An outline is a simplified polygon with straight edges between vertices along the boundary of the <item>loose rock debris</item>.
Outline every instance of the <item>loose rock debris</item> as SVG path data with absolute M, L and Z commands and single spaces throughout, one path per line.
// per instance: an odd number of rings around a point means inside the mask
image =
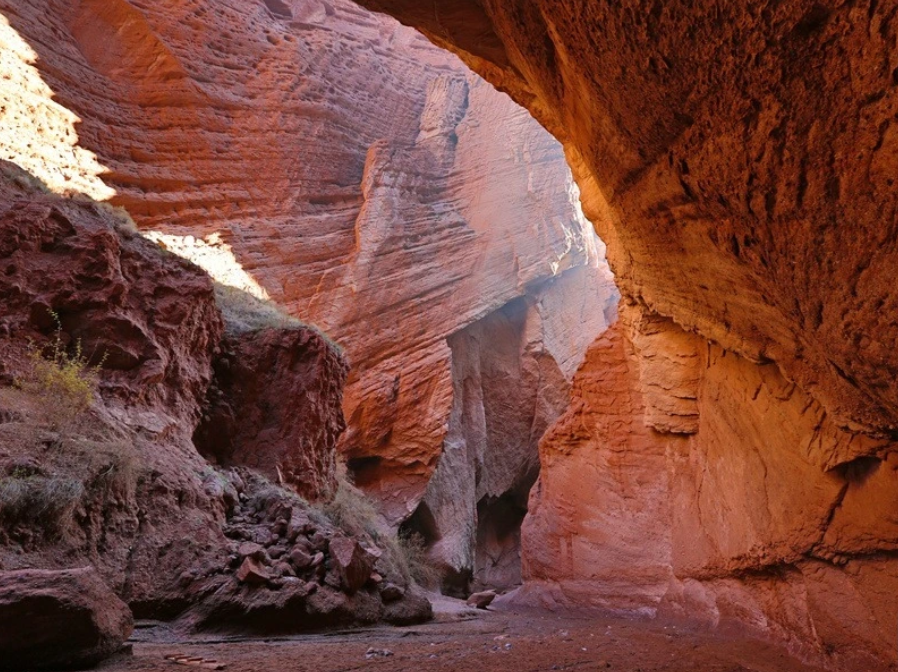
M 222 670 L 226 669 L 226 665 L 217 661 L 196 656 L 191 656 L 179 654 L 165 656 L 166 660 L 175 664 L 191 666 L 211 670 Z

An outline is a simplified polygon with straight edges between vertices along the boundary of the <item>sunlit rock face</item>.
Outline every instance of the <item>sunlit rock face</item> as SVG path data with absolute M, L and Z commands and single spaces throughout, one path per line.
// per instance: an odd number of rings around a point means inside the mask
M 567 406 L 571 378 L 589 343 L 588 335 L 603 332 L 616 317 L 616 293 L 607 277 L 603 283 L 594 268 L 587 267 L 567 272 L 449 337 L 452 358 L 453 402 L 442 456 L 418 509 L 406 525 L 407 531 L 419 533 L 430 546 L 430 558 L 445 570 L 444 590 L 461 594 L 486 587 L 509 588 L 520 584 L 520 525 L 526 511 L 529 491 L 539 472 L 538 442 L 546 429 Z
M 898 413 L 895 257 L 898 82 L 893 42 L 898 20 L 892 3 L 755 3 L 533 0 L 513 3 L 449 0 L 434 7 L 411 0 L 362 0 L 361 4 L 393 14 L 456 53 L 526 107 L 562 141 L 583 191 L 586 212 L 605 241 L 625 301 L 643 307 L 658 335 L 623 326 L 591 349 L 568 413 L 542 445 L 544 475 L 532 501 L 539 507 L 524 531 L 526 571 L 557 597 L 617 609 L 653 610 L 666 601 L 689 605 L 685 615 L 706 614 L 711 622 L 732 617 L 849 669 L 874 669 L 876 664 L 896 664 L 895 623 L 894 499 L 890 485 Z
M 344 1 L 294 0 L 289 2 L 176 0 L 155 3 L 120 0 L 1 2 L 4 38 L 15 47 L 2 55 L 15 77 L 3 89 L 8 124 L 0 128 L 0 151 L 44 171 L 53 189 L 87 193 L 126 206 L 142 231 L 171 251 L 194 260 L 220 281 L 285 306 L 290 313 L 323 329 L 345 348 L 351 368 L 343 406 L 348 426 L 340 446 L 358 483 L 378 499 L 396 526 L 416 509 L 455 427 L 451 419 L 458 393 L 451 338 L 524 296 L 531 312 L 551 303 L 559 324 L 547 317 L 545 351 L 570 378 L 588 342 L 605 326 L 605 307 L 614 297 L 602 247 L 579 211 L 578 197 L 560 146 L 520 107 L 414 31 Z M 548 411 L 531 427 L 533 409 L 524 405 L 515 423 L 534 460 L 537 434 L 553 417 Z M 27 106 L 19 100 L 19 81 L 27 81 Z M 34 138 L 29 149 L 20 132 L 27 127 Z
M 898 572 L 891 557 L 896 541 L 894 492 L 898 479 L 894 457 L 857 459 L 831 471 L 821 467 L 821 461 L 859 445 L 873 453 L 887 446 L 839 428 L 815 401 L 783 377 L 775 364 L 758 365 L 684 331 L 670 321 L 631 305 L 622 311 L 622 320 L 593 344 L 575 378 L 571 406 L 540 442 L 541 476 L 532 493 L 523 531 L 524 589 L 520 601 L 538 604 L 589 605 L 624 613 L 675 615 L 715 625 L 735 618 L 788 642 L 801 654 L 824 651 L 844 669 L 879 669 L 894 656 L 894 590 L 898 585 Z
M 363 0 L 361 4 L 396 15 L 460 54 L 477 70 L 524 105 L 564 143 L 584 193 L 589 215 L 609 249 L 609 259 L 625 296 L 640 297 L 650 308 L 753 360 L 772 360 L 842 425 L 886 435 L 898 430 L 898 388 L 892 385 L 898 366 L 898 326 L 892 318 L 898 294 L 893 281 L 897 193 L 893 186 L 896 165 L 898 90 L 892 35 L 898 20 L 890 3 L 807 3 L 796 0 L 769 5 L 679 1 L 661 4 L 644 0 L 625 6 L 600 0 L 535 0 L 513 3 L 449 0 L 435 10 L 413 0 Z

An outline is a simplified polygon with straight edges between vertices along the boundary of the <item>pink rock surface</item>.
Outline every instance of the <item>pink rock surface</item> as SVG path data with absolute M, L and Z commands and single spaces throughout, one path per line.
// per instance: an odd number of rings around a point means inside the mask
M 575 379 L 570 408 L 545 435 L 540 446 L 542 469 L 523 528 L 524 591 L 519 599 L 526 603 L 597 606 L 614 612 L 675 615 L 712 624 L 738 622 L 786 642 L 802 655 L 826 657 L 842 669 L 884 669 L 894 656 L 893 623 L 898 614 L 888 588 L 898 582 L 898 568 L 888 557 L 896 542 L 891 497 L 884 494 L 895 477 L 888 443 L 864 438 L 836 427 L 819 405 L 782 377 L 775 365 L 757 365 L 683 331 L 669 321 L 628 306 L 622 320 L 593 345 Z M 844 452 L 849 444 L 884 457 L 854 460 L 842 468 L 826 470 L 820 460 Z M 688 400 L 688 414 L 668 415 L 659 423 L 658 408 L 678 408 Z M 647 357 L 646 338 L 650 338 L 652 356 Z

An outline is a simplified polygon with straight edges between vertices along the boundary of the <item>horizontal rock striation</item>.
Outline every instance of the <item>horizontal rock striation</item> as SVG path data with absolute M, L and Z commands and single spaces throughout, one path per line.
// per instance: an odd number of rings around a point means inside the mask
M 563 143 L 584 197 L 584 209 L 604 240 L 625 301 L 647 307 L 648 332 L 634 327 L 594 346 L 567 416 L 546 441 L 542 462 L 547 471 L 531 531 L 564 530 L 553 543 L 527 542 L 532 576 L 583 587 L 566 595 L 610 608 L 633 609 L 666 595 L 665 575 L 683 581 L 682 597 L 736 618 L 855 669 L 898 662 L 894 639 L 895 608 L 886 597 L 894 572 L 891 502 L 879 494 L 889 473 L 898 414 L 895 303 L 896 139 L 894 119 L 898 103 L 893 45 L 898 19 L 892 5 L 875 2 L 743 4 L 536 0 L 514 3 L 451 0 L 434 9 L 411 0 L 361 0 L 360 4 L 392 14 L 458 54 L 477 71 L 525 106 Z M 633 537 L 621 519 L 645 533 Z M 654 506 L 658 519 L 642 520 Z M 690 338 L 700 346 L 688 355 Z
M 840 429 L 815 401 L 785 379 L 774 364 L 760 366 L 682 330 L 673 323 L 636 307 L 627 307 L 623 319 L 593 345 L 575 379 L 570 408 L 546 434 L 540 446 L 542 469 L 523 528 L 524 603 L 590 605 L 616 612 L 683 617 L 714 625 L 741 622 L 789 643 L 795 651 L 812 657 L 823 653 L 841 669 L 886 669 L 894 647 L 892 587 L 898 584 L 898 569 L 892 557 L 896 539 L 891 492 L 896 476 L 889 444 Z M 881 456 L 853 460 L 829 470 L 825 461 L 858 447 Z M 651 354 L 645 348 L 646 332 L 652 340 Z M 659 418 L 659 407 L 671 409 Z
M 420 534 L 430 546 L 430 558 L 445 570 L 447 590 L 465 595 L 469 586 L 507 588 L 520 584 L 520 525 L 527 508 L 527 496 L 540 470 L 537 444 L 546 429 L 566 407 L 571 379 L 592 334 L 601 333 L 615 317 L 616 295 L 605 268 L 589 267 L 570 270 L 448 338 L 452 354 L 453 407 L 440 461 L 417 511 L 405 527 Z M 582 305 L 582 313 L 574 312 L 572 306 Z
M 398 524 L 412 513 L 438 463 L 453 405 L 451 350 L 445 339 L 567 270 L 596 266 L 600 253 L 582 216 L 561 148 L 525 111 L 415 32 L 344 0 L 225 1 L 210 9 L 203 0 L 87 0 L 76 4 L 55 0 L 25 4 L 0 0 L 9 52 L 4 56 L 15 83 L 3 97 L 8 125 L 0 129 L 0 154 L 13 158 L 56 189 L 83 192 L 126 207 L 143 232 L 204 267 L 220 281 L 277 302 L 295 316 L 322 328 L 345 348 L 351 368 L 343 405 L 348 427 L 340 447 L 365 489 L 380 501 L 391 522 Z M 565 309 L 577 315 L 586 309 L 570 294 Z M 33 137 L 28 148 L 20 141 L 26 128 Z

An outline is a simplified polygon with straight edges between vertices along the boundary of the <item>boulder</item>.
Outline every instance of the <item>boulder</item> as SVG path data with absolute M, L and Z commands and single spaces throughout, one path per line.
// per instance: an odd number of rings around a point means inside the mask
M 394 602 L 402 598 L 405 594 L 405 589 L 391 582 L 388 582 L 381 587 L 380 591 L 382 599 L 386 603 Z
M 357 592 L 368 580 L 371 575 L 376 557 L 352 539 L 339 535 L 331 539 L 329 547 L 333 565 L 333 569 L 339 577 L 342 585 L 349 594 Z
M 491 590 L 487 590 L 471 594 L 467 599 L 465 604 L 481 609 L 486 609 L 493 601 L 497 595 L 495 591 Z
M 23 570 L 0 572 L 0 670 L 83 668 L 94 665 L 119 650 L 133 630 L 133 619 L 130 609 L 106 585 L 92 567 L 67 570 Z
M 266 583 L 272 578 L 265 567 L 257 560 L 250 557 L 246 557 L 237 572 L 237 578 L 240 582 L 250 584 L 261 585 Z

